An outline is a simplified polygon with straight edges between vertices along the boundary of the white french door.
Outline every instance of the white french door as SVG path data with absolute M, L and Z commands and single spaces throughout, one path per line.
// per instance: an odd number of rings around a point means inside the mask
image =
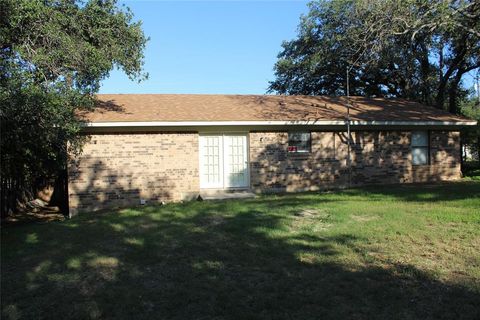
M 201 135 L 199 143 L 200 153 L 200 188 L 223 188 L 223 136 L 213 135 Z
M 224 187 L 228 188 L 237 188 L 248 187 L 248 166 L 247 143 L 247 135 L 223 135 L 224 157 Z
M 245 188 L 249 186 L 248 146 L 247 138 L 247 134 L 201 134 L 199 144 L 200 152 L 200 188 Z

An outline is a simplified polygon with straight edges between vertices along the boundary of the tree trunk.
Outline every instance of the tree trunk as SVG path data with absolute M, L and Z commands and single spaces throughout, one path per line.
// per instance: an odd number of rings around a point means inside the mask
M 431 93 L 430 93 L 428 80 L 430 73 L 430 63 L 428 59 L 428 51 L 422 44 L 422 51 L 420 61 L 421 68 L 422 94 L 422 102 L 429 105 L 432 103 L 431 98 Z
M 443 52 L 444 46 L 442 41 L 442 45 L 440 46 L 439 55 L 439 86 L 437 90 L 436 101 L 436 107 L 442 109 L 443 109 L 444 99 L 444 92 L 446 84 L 444 77 L 443 71 L 444 65 L 444 57 Z
M 480 164 L 480 133 L 477 137 L 477 159 L 479 166 Z
M 454 114 L 458 114 L 458 105 L 457 101 L 458 87 L 458 82 L 460 82 L 456 79 L 459 77 L 455 77 L 455 79 L 451 85 L 449 89 L 449 112 Z
M 445 100 L 445 92 L 448 83 L 453 74 L 457 71 L 457 77 L 459 72 L 459 70 L 464 63 L 464 59 L 467 52 L 465 45 L 466 37 L 467 36 L 463 35 L 454 48 L 453 52 L 457 53 L 449 65 L 449 66 L 446 72 L 442 75 L 443 70 L 440 70 L 440 78 L 439 85 L 437 90 L 436 103 L 437 108 L 443 109 Z M 440 53 L 440 64 L 442 67 L 444 63 L 443 54 L 443 49 Z

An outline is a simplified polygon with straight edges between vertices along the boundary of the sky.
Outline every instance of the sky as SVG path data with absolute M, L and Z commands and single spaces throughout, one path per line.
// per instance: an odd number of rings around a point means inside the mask
M 283 40 L 290 40 L 295 37 L 301 14 L 307 13 L 307 1 L 153 1 L 131 1 L 120 2 L 131 8 L 136 20 L 142 20 L 144 33 L 150 38 L 145 51 L 145 69 L 149 74 L 149 79 L 140 83 L 131 81 L 119 70 L 112 71 L 109 78 L 102 82 L 100 93 L 145 93 L 232 94 L 266 94 L 268 82 L 274 80 L 273 69 Z

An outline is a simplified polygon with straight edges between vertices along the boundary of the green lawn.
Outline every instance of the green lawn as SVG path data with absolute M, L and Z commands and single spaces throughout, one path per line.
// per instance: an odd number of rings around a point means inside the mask
M 86 319 L 91 318 L 114 319 L 154 318 L 197 319 L 322 319 L 480 319 L 480 181 L 468 181 L 434 186 L 407 186 L 366 188 L 327 193 L 308 193 L 277 196 L 270 195 L 248 200 L 214 201 L 141 207 L 100 214 L 87 214 L 67 221 L 3 227 L 1 237 L 1 299 L 2 319 Z

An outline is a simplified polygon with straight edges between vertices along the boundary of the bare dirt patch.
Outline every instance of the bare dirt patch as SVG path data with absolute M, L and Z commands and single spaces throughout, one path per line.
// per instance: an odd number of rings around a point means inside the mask
M 326 210 L 320 209 L 304 209 L 294 213 L 294 216 L 298 218 L 327 218 L 330 216 Z
M 313 232 L 316 232 L 324 230 L 332 226 L 333 225 L 329 222 L 330 214 L 326 210 L 322 209 L 303 209 L 294 213 L 294 217 L 293 221 L 291 225 L 292 230 L 305 228 L 306 227 L 311 228 Z
M 378 218 L 377 216 L 367 215 L 352 215 L 351 218 L 356 222 L 367 222 L 375 220 L 379 219 Z

